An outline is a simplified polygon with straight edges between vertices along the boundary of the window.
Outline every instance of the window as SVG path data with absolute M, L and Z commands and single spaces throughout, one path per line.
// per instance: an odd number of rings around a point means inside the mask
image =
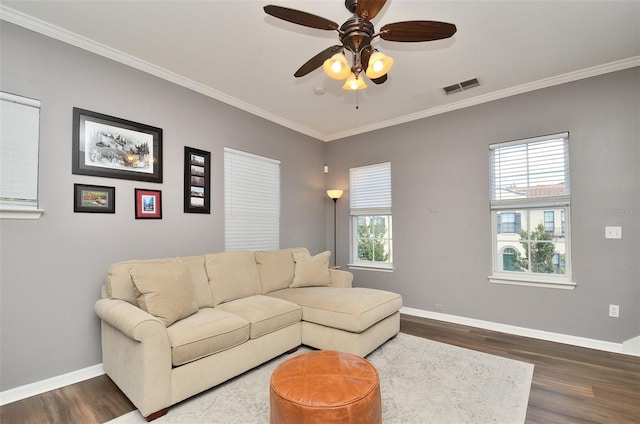
M 391 164 L 390 162 L 350 169 L 350 205 L 351 227 L 351 266 L 384 269 L 392 269 L 393 260 L 392 249 L 392 207 L 391 184 Z
M 280 161 L 254 155 L 225 147 L 224 152 L 225 219 L 225 250 L 274 250 L 279 249 L 280 217 Z
M 568 132 L 554 135 L 490 145 L 490 203 L 493 226 L 492 236 L 493 268 L 492 282 L 532 285 L 543 285 L 549 287 L 574 288 L 575 284 L 571 281 L 570 254 L 569 214 L 570 200 Z
M 25 219 L 38 219 L 43 211 L 38 208 L 38 181 L 39 127 L 40 101 L 0 92 L 0 217 L 4 218 Z

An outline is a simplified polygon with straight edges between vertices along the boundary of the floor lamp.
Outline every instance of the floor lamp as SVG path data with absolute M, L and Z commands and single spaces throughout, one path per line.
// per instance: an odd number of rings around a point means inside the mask
M 343 195 L 343 190 L 339 190 L 335 189 L 336 190 L 327 190 L 327 195 L 333 200 L 334 204 L 334 266 L 337 266 L 337 252 L 336 245 L 337 247 L 336 238 L 336 228 L 337 224 L 336 219 L 336 210 L 337 200 Z

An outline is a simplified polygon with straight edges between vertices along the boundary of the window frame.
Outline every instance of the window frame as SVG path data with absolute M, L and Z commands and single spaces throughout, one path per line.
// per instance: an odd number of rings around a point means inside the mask
M 357 269 L 392 272 L 394 270 L 393 235 L 392 188 L 391 161 L 351 168 L 349 169 L 350 197 L 350 262 L 347 266 L 351 269 Z M 360 238 L 358 234 L 358 219 L 363 217 L 373 219 L 384 217 L 388 225 L 385 236 L 380 238 L 388 242 L 390 259 L 384 262 L 362 260 L 358 258 L 358 242 Z M 377 182 L 382 183 L 384 192 L 382 196 L 370 196 L 363 202 L 360 195 L 366 193 L 366 188 L 359 189 L 354 179 L 359 171 L 375 171 L 384 173 L 385 179 Z
M 37 110 L 37 128 L 31 129 L 37 133 L 37 140 L 29 140 L 35 144 L 30 147 L 35 149 L 35 162 L 33 169 L 29 169 L 31 176 L 35 182 L 35 187 L 30 187 L 31 190 L 35 191 L 35 198 L 30 201 L 0 200 L 0 219 L 27 219 L 32 220 L 39 219 L 45 211 L 39 207 L 39 189 L 38 185 L 39 179 L 39 164 L 40 142 L 40 121 L 41 101 L 1 91 L 0 92 L 0 102 L 5 103 L 12 103 L 24 107 L 31 107 Z M 0 166 L 4 166 L 3 161 Z
M 528 144 L 559 139 L 564 139 L 564 154 L 565 182 L 566 190 L 563 195 L 553 195 L 546 197 L 532 197 L 513 199 L 501 199 L 497 200 L 493 198 L 494 182 L 494 170 L 490 168 L 490 184 L 491 248 L 492 272 L 488 279 L 491 283 L 566 289 L 573 289 L 576 285 L 572 278 L 570 209 L 571 205 L 569 165 L 569 132 L 489 145 L 489 166 L 492 167 L 494 163 L 493 157 L 495 149 L 502 147 Z M 530 220 L 532 212 L 539 212 L 544 220 L 545 211 L 559 210 L 562 221 L 562 236 L 565 249 L 565 274 L 551 274 L 515 271 L 506 271 L 498 267 L 498 260 L 503 261 L 503 253 L 499 251 L 498 228 L 497 220 L 498 214 L 520 212 L 527 215 L 521 218 L 521 222 L 526 222 L 526 230 L 530 233 L 535 226 Z M 521 229 L 525 231 L 525 225 L 521 224 Z

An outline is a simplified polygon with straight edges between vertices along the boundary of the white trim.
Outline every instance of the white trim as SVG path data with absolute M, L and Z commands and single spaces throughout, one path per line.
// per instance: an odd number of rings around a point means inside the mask
M 76 383 L 103 375 L 104 371 L 102 363 L 58 376 L 36 382 L 0 392 L 0 406 L 17 401 Z
M 609 342 L 525 328 L 440 313 L 405 307 L 399 311 L 403 314 L 480 328 L 533 338 L 606 351 L 636 356 L 640 356 L 640 335 L 621 343 Z M 0 406 L 63 387 L 105 374 L 102 363 L 55 377 L 0 392 Z
M 317 139 L 327 142 L 405 123 L 524 93 L 604 74 L 640 66 L 640 56 L 633 57 L 528 83 L 486 94 L 377 123 L 330 134 L 325 134 L 293 122 L 177 74 L 79 35 L 0 4 L 0 19 L 10 22 L 83 49 L 114 60 L 220 101 L 290 129 Z
M 568 289 L 570 290 L 575 288 L 576 284 L 575 282 L 568 280 L 562 280 L 559 276 L 555 278 L 551 277 L 546 278 L 542 275 L 536 274 L 529 277 L 525 276 L 521 278 L 514 276 L 495 273 L 488 277 L 489 282 L 496 284 L 519 285 L 525 286 L 549 288 L 564 289 Z
M 374 271 L 389 272 L 393 272 L 394 270 L 393 264 L 385 264 L 382 263 L 378 264 L 367 265 L 361 264 L 347 264 L 349 269 L 357 270 Z
M 42 209 L 14 209 L 4 208 L 0 207 L 0 219 L 15 219 L 32 220 L 36 220 L 40 218 L 45 211 Z
M 400 313 L 404 314 L 474 327 L 516 335 L 560 343 L 610 352 L 630 355 L 635 356 L 640 356 L 640 336 L 628 340 L 622 343 L 611 342 L 538 330 L 469 318 L 405 307 L 401 307 Z

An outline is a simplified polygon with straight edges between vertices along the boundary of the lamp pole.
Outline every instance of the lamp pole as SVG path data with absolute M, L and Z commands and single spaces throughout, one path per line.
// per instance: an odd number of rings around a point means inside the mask
M 333 200 L 334 204 L 334 255 L 333 253 L 334 259 L 334 266 L 337 266 L 337 221 L 336 214 L 337 200 L 343 195 L 343 190 L 333 189 L 335 190 L 327 190 L 327 195 Z
M 337 198 L 333 198 L 334 206 L 334 266 L 337 266 L 337 223 L 336 216 L 337 218 L 336 212 L 337 202 Z

